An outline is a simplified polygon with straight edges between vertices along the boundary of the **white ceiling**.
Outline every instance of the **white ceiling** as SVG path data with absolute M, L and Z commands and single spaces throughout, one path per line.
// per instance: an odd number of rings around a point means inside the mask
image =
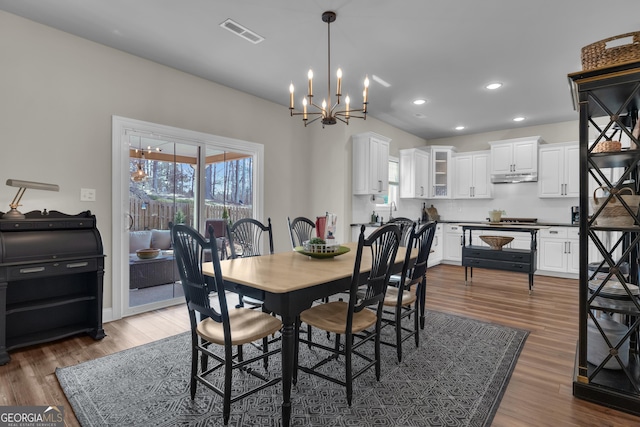
M 337 21 L 331 25 L 332 85 L 336 68 L 341 67 L 344 73 L 343 92 L 350 92 L 353 104 L 361 100 L 362 80 L 375 74 L 391 84 L 389 88 L 371 82 L 369 111 L 371 116 L 426 139 L 577 120 L 568 89 L 567 74 L 581 70 L 580 51 L 583 46 L 605 38 L 639 29 L 638 0 L 619 0 L 614 3 L 591 0 L 439 0 L 155 0 L 0 0 L 0 9 L 85 38 L 287 106 L 289 101 L 288 85 L 293 82 L 297 89 L 296 100 L 298 105 L 305 89 L 308 68 L 315 70 L 314 91 L 316 95 L 326 93 L 327 65 L 327 25 L 321 21 L 322 11 L 331 10 L 337 12 Z M 266 40 L 256 46 L 222 28 L 218 24 L 229 18 L 262 36 Z M 503 82 L 503 88 L 489 92 L 483 85 L 493 81 Z M 428 103 L 418 107 L 411 103 L 417 97 L 428 99 Z M 302 126 L 301 119 L 291 119 L 291 126 Z M 516 124 L 511 120 L 518 115 L 527 119 Z M 462 131 L 453 130 L 458 124 L 467 127 Z

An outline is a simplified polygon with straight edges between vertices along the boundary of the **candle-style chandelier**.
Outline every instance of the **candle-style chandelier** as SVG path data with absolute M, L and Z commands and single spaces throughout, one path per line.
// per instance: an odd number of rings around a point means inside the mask
M 318 105 L 313 102 L 313 72 L 309 69 L 308 76 L 308 93 L 302 100 L 303 108 L 303 112 L 296 112 L 294 105 L 294 87 L 292 82 L 289 87 L 290 95 L 290 103 L 289 107 L 291 116 L 297 115 L 301 115 L 305 126 L 314 122 L 320 119 L 323 126 L 336 124 L 338 120 L 344 123 L 348 124 L 350 118 L 357 118 L 366 119 L 368 100 L 368 93 L 369 79 L 365 76 L 363 95 L 363 105 L 361 109 L 352 109 L 350 103 L 351 101 L 348 95 L 344 98 L 344 109 L 339 109 L 341 103 L 342 89 L 342 71 L 339 67 L 337 71 L 337 79 L 336 102 L 332 105 L 331 94 L 331 54 L 330 31 L 330 24 L 336 20 L 336 13 L 331 11 L 327 11 L 322 14 L 322 21 L 327 23 L 328 33 L 328 58 L 327 91 L 327 98 L 323 100 L 321 105 Z M 312 106 L 319 111 L 308 112 L 308 106 Z M 310 121 L 309 116 L 316 116 Z

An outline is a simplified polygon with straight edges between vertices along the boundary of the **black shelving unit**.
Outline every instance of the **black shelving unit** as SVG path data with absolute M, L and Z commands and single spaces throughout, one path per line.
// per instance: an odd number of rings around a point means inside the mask
M 638 218 L 638 206 L 628 205 L 619 191 L 624 187 L 630 187 L 638 194 L 640 190 L 640 141 L 632 136 L 640 104 L 640 61 L 594 70 L 575 73 L 568 75 L 576 108 L 579 112 L 580 163 L 580 290 L 579 331 L 573 392 L 577 397 L 640 416 L 640 300 L 637 294 L 639 272 L 638 261 L 640 242 L 640 222 Z M 634 218 L 633 223 L 620 226 L 603 223 L 605 212 L 602 207 L 613 203 L 624 207 L 625 213 Z M 598 142 L 609 139 L 630 141 L 629 147 L 623 147 L 621 151 L 597 153 L 593 151 Z M 603 203 L 590 211 L 590 180 L 608 190 Z M 622 286 L 615 293 L 609 288 L 617 280 Z M 598 259 L 595 264 L 588 264 L 590 260 Z M 616 173 L 611 173 L 611 168 L 617 168 Z M 596 350 L 604 352 L 596 356 Z

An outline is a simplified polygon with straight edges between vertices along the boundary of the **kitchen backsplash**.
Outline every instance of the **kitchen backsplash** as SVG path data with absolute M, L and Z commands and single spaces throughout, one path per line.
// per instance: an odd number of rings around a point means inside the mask
M 419 218 L 422 207 L 425 202 L 427 207 L 434 206 L 437 210 L 441 220 L 452 221 L 482 221 L 487 219 L 489 210 L 498 209 L 506 211 L 506 217 L 535 218 L 540 222 L 567 224 L 571 224 L 571 207 L 579 204 L 579 198 L 567 198 L 555 199 L 538 197 L 538 183 L 501 184 L 495 184 L 492 191 L 493 199 L 442 199 L 424 200 L 402 199 L 398 202 L 397 211 L 392 212 L 394 217 L 407 217 L 413 219 Z M 373 210 L 387 222 L 389 215 L 389 208 L 377 208 L 376 203 L 366 196 L 352 196 L 352 223 L 368 223 Z

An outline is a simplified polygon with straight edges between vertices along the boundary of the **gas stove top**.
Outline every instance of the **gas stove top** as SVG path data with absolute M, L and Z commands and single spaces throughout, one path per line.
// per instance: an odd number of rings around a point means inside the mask
M 536 224 L 537 222 L 537 218 L 516 218 L 502 217 L 500 223 L 521 224 Z M 486 219 L 489 220 L 489 218 Z

